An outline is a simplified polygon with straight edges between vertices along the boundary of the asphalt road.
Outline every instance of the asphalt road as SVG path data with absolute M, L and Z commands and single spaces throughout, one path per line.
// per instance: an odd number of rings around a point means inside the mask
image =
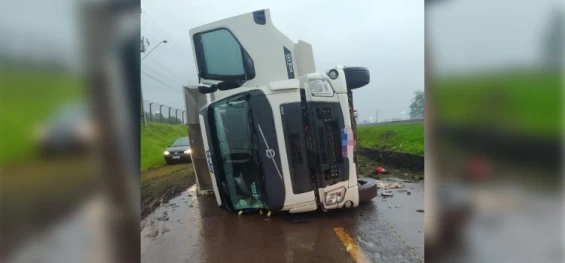
M 219 209 L 213 196 L 196 196 L 192 188 L 158 208 L 142 222 L 141 245 L 142 262 L 343 262 L 424 262 L 424 214 L 416 211 L 424 207 L 424 183 L 419 183 L 404 183 L 405 188 L 392 190 L 395 196 L 386 198 L 378 196 L 369 203 L 347 211 L 317 212 L 290 216 L 285 213 L 275 214 L 270 217 L 258 214 L 231 214 Z

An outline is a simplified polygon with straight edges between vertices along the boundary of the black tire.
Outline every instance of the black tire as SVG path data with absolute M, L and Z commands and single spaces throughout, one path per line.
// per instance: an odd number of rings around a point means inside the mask
M 364 67 L 346 67 L 342 70 L 344 70 L 345 79 L 346 79 L 347 88 L 352 90 L 355 89 L 362 87 L 370 83 L 370 74 L 368 69 Z
M 358 180 L 359 198 L 360 202 L 367 202 L 377 196 L 377 182 L 375 179 L 371 178 L 358 178 Z

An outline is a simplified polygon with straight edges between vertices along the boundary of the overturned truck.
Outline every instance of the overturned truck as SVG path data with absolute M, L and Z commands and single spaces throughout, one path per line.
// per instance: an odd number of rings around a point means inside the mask
M 360 202 L 369 200 L 376 196 L 377 189 L 374 181 L 358 177 L 356 153 L 356 126 L 353 107 L 352 90 L 369 84 L 370 77 L 367 68 L 338 66 L 326 72 L 316 72 L 311 45 L 303 41 L 294 43 L 274 27 L 268 10 L 261 10 L 207 24 L 190 30 L 195 60 L 199 78 L 197 89 L 208 97 L 207 104 L 201 108 L 198 116 L 202 135 L 203 148 L 216 201 L 220 207 L 229 211 L 267 210 L 295 213 L 314 211 L 319 207 L 325 211 L 333 209 L 357 207 Z

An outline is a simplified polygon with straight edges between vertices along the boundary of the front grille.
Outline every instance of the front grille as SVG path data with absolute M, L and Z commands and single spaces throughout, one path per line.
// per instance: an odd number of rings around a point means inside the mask
M 315 131 L 317 143 L 317 151 L 319 163 L 320 163 L 318 172 L 321 176 L 323 181 L 321 185 L 331 185 L 340 181 L 341 174 L 347 171 L 341 171 L 344 163 L 343 157 L 341 153 L 342 147 L 342 129 L 340 123 L 341 119 L 339 115 L 334 113 L 340 111 L 339 104 L 328 107 L 325 105 L 313 108 L 313 111 L 315 122 Z M 345 174 L 343 180 L 346 176 Z

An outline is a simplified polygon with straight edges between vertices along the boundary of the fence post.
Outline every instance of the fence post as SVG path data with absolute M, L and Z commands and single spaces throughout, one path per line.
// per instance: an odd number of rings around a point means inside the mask
M 163 122 L 162 119 L 163 115 L 162 110 L 163 105 L 160 105 L 159 108 L 160 117 L 159 122 L 162 123 Z
M 171 107 L 169 107 L 168 114 L 169 112 L 168 117 L 168 122 L 170 125 L 171 121 Z
M 175 121 L 176 123 L 179 119 L 178 118 L 178 109 L 175 109 Z
M 149 105 L 149 115 L 150 113 L 149 118 L 150 119 L 148 120 L 153 121 L 152 108 L 152 104 L 154 103 L 150 102 Z

